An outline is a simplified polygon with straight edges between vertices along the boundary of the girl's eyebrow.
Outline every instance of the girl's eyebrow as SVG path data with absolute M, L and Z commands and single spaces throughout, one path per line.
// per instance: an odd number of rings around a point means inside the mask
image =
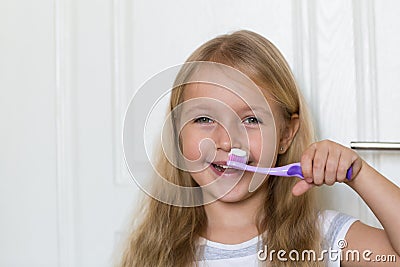
M 203 104 L 188 104 L 190 105 L 186 105 L 188 106 L 182 110 L 188 111 L 197 110 L 206 111 L 210 110 L 210 109 L 209 105 L 208 107 Z
M 266 114 L 271 115 L 271 112 L 269 108 L 260 106 L 255 106 L 249 107 L 251 106 L 245 106 L 238 110 L 240 112 L 245 112 L 247 111 L 254 112 L 252 111 L 257 112 L 261 112 Z
M 269 108 L 261 106 L 253 106 L 251 107 L 247 105 L 240 107 L 237 111 L 238 113 L 247 112 L 252 112 L 263 113 L 267 115 L 272 115 L 272 114 Z M 194 111 L 208 111 L 213 110 L 213 107 L 208 105 L 204 103 L 195 103 L 187 106 L 187 108 L 183 109 L 187 112 Z

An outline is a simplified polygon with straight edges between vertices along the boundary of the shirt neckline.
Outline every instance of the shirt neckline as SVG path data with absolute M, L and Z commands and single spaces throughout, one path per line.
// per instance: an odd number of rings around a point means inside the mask
M 249 240 L 236 244 L 226 244 L 213 241 L 207 239 L 203 237 L 200 237 L 200 245 L 203 245 L 211 247 L 229 250 L 236 250 L 251 246 L 258 243 L 261 238 L 261 236 L 259 235 L 254 237 Z

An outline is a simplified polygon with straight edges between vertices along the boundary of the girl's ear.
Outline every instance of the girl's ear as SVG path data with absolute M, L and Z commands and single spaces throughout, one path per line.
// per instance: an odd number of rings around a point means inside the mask
M 281 133 L 281 135 L 278 152 L 279 154 L 283 154 L 286 152 L 298 131 L 300 124 L 299 119 L 299 115 L 295 113 L 296 114 L 292 114 L 290 119 Z

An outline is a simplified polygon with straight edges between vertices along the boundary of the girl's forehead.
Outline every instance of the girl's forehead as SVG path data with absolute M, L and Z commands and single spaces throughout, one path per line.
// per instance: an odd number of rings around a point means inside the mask
M 252 108 L 257 107 L 263 107 L 272 111 L 276 110 L 278 108 L 276 102 L 268 99 L 270 94 L 264 90 L 263 92 L 258 88 L 241 88 L 241 90 L 233 89 L 214 84 L 197 82 L 185 85 L 183 92 L 183 101 L 194 100 L 192 99 L 200 98 L 204 99 L 205 98 L 222 102 L 234 109 L 244 109 L 248 107 Z
M 232 98 L 240 98 L 234 91 L 233 89 L 230 89 L 222 86 L 209 83 L 195 82 L 197 83 L 191 83 L 185 86 L 183 92 L 183 99 L 186 100 L 202 97 L 210 97 L 210 98 L 226 100 L 228 96 Z

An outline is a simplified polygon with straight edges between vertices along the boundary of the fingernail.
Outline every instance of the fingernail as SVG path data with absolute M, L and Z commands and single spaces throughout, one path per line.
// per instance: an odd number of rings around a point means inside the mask
M 313 182 L 312 178 L 306 178 L 306 182 L 311 183 Z

